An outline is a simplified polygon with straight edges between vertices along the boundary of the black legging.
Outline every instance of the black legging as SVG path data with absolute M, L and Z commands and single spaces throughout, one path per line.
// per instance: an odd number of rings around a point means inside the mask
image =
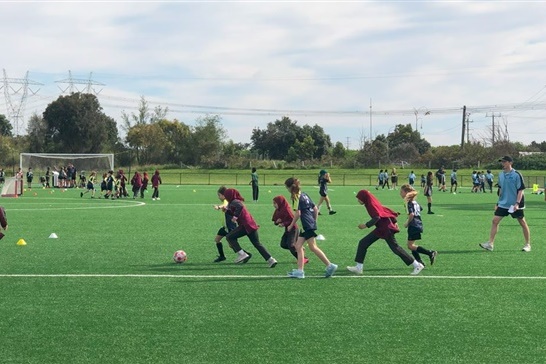
M 266 261 L 271 258 L 271 254 L 267 250 L 260 242 L 259 239 L 258 230 L 253 231 L 247 234 L 244 226 L 239 226 L 232 230 L 226 235 L 226 239 L 233 250 L 237 253 L 242 249 L 237 239 L 247 235 L 252 244 L 258 251 Z
M 380 239 L 374 232 L 370 232 L 370 233 L 360 240 L 359 242 L 355 259 L 355 262 L 363 264 L 368 249 L 373 243 Z M 387 243 L 390 249 L 398 256 L 403 260 L 406 265 L 412 264 L 414 260 L 406 251 L 397 244 L 394 234 L 384 239 Z

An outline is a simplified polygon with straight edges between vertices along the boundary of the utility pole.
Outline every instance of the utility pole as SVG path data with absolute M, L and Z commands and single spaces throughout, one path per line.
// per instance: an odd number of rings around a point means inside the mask
M 463 106 L 462 123 L 462 128 L 461 145 L 461 149 L 465 148 L 464 147 L 464 140 L 466 121 L 466 116 L 467 118 L 466 111 L 466 105 Z
M 474 120 L 469 120 L 470 113 L 468 113 L 467 120 L 466 131 L 467 129 L 467 143 L 471 142 L 470 141 L 470 123 L 474 122 L 472 121 Z
M 488 112 L 486 115 L 486 117 L 491 117 L 492 119 L 492 124 L 491 133 L 492 137 L 491 139 L 492 143 L 492 147 L 495 143 L 495 135 L 496 131 L 495 126 L 495 117 L 499 117 L 503 116 L 499 113 L 496 113 L 492 112 L 490 116 Z

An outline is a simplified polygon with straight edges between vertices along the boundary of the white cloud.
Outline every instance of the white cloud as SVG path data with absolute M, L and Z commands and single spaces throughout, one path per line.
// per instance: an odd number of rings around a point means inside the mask
M 75 79 L 87 79 L 92 71 L 94 80 L 106 84 L 99 96 L 107 113 L 118 120 L 122 110 L 135 110 L 141 95 L 174 111 L 168 116 L 191 123 L 198 115 L 182 105 L 204 105 L 251 109 L 295 110 L 368 111 L 371 98 L 374 111 L 408 110 L 388 116 L 373 115 L 373 134 L 386 133 L 397 123 L 416 123 L 412 108 L 455 109 L 453 113 L 433 113 L 419 120 L 425 137 L 434 145 L 459 143 L 462 106 L 503 105 L 526 101 L 546 85 L 546 29 L 542 23 L 546 4 L 523 2 L 330 2 L 260 3 L 93 2 L 49 3 L 0 3 L 0 40 L 3 49 L 1 66 L 11 78 L 22 78 L 28 69 L 30 79 L 43 83 L 37 96 L 28 99 L 25 115 L 41 111 L 69 84 L 54 82 L 67 79 L 69 69 Z M 320 124 L 333 139 L 356 146 L 363 129 L 369 134 L 369 115 L 323 117 L 297 114 L 291 117 L 300 123 Z M 512 138 L 525 142 L 546 140 L 543 108 L 533 111 L 504 111 Z M 285 114 L 280 112 L 263 115 L 240 116 L 226 114 L 221 117 L 232 139 L 249 143 L 252 127 L 263 127 Z M 473 134 L 485 133 L 489 124 L 484 111 L 473 114 Z M 534 105 L 546 104 L 546 93 L 539 93 Z M 6 111 L 6 101 L 0 98 L 0 113 Z M 86 87 L 84 82 L 76 85 L 80 90 Z M 522 122 L 530 132 L 521 131 Z

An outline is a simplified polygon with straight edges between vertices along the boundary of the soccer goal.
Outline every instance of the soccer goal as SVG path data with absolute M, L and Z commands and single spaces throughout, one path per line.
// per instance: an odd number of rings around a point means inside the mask
M 5 182 L 2 188 L 1 195 L 1 197 L 17 197 L 23 193 L 23 186 L 22 179 L 19 177 L 9 177 L 11 178 L 6 178 Z
M 114 169 L 114 154 L 81 154 L 27 153 L 20 153 L 20 167 L 23 174 L 27 172 L 28 168 L 32 168 L 35 177 L 39 182 L 40 176 L 44 177 L 49 166 L 51 175 L 53 179 L 53 186 L 57 186 L 55 179 L 60 169 L 69 165 L 73 165 L 76 169 L 76 173 L 96 171 L 100 174 L 103 172 Z

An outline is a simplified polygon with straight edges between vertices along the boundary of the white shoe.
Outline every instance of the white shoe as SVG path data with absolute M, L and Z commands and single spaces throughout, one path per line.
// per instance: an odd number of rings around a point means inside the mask
M 234 263 L 241 263 L 250 256 L 246 253 L 243 253 L 245 254 L 240 255 L 235 259 Z
M 158 198 L 157 196 L 156 200 L 160 200 L 159 196 Z
M 355 266 L 346 266 L 347 270 L 355 274 L 360 275 L 364 272 L 360 269 L 359 269 Z
M 292 278 L 296 278 L 301 279 L 305 278 L 305 276 L 304 271 L 301 271 L 297 269 L 295 269 L 288 273 L 288 277 Z
M 157 200 L 155 199 L 157 198 L 152 198 L 153 201 Z
M 493 251 L 494 247 L 494 246 L 489 243 L 491 242 L 487 242 L 483 243 L 480 243 L 479 246 L 484 249 L 489 251 Z
M 412 275 L 417 275 L 424 269 L 424 265 L 419 263 L 420 264 L 416 267 L 414 267 L 414 269 L 411 274 Z
M 530 244 L 525 244 L 523 248 L 522 247 L 522 251 L 526 252 L 530 252 L 531 251 L 531 247 Z
M 277 264 L 278 263 L 276 259 L 272 257 L 270 257 L 267 262 L 269 267 L 270 268 L 274 268 Z
M 328 278 L 333 276 L 338 267 L 338 265 L 331 263 L 330 264 L 326 269 L 325 272 L 325 277 Z

